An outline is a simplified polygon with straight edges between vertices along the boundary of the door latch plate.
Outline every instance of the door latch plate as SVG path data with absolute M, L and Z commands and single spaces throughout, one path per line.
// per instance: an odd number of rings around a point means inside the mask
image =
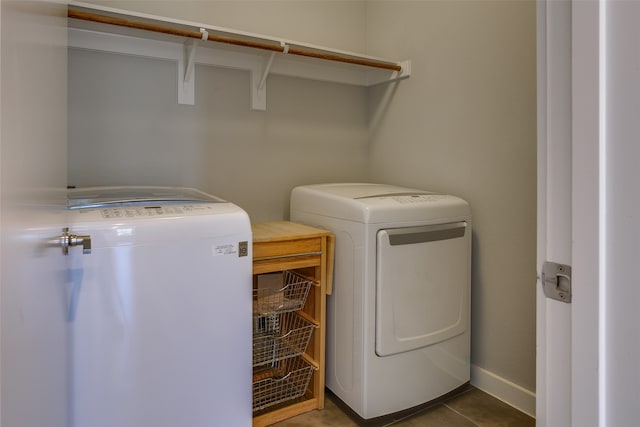
M 547 261 L 543 265 L 541 280 L 545 296 L 552 299 L 567 303 L 570 303 L 572 298 L 571 279 L 571 266 Z

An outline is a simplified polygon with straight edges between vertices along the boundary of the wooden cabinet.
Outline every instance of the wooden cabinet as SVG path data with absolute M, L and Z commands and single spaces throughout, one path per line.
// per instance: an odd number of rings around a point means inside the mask
M 307 362 L 313 365 L 314 369 L 306 391 L 302 397 L 283 402 L 254 412 L 253 426 L 266 426 L 308 411 L 324 408 L 325 339 L 326 295 L 331 292 L 333 272 L 333 255 L 334 239 L 332 234 L 328 231 L 296 223 L 282 221 L 252 224 L 253 236 L 253 260 L 254 290 L 257 285 L 258 277 L 268 273 L 291 271 L 310 280 L 312 284 L 303 308 L 298 314 L 315 325 L 305 352 L 301 357 Z M 254 375 L 254 392 L 255 394 L 256 375 Z

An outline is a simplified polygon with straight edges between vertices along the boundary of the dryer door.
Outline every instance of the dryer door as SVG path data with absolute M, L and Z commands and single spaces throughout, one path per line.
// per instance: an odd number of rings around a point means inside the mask
M 469 321 L 470 265 L 470 227 L 465 221 L 445 224 L 379 230 L 377 234 L 376 320 L 376 353 L 380 356 L 386 356 L 416 349 L 437 343 L 462 333 L 467 329 Z

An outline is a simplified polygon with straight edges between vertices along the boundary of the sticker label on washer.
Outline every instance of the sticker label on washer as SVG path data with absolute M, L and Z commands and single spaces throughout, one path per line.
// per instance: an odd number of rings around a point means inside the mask
M 228 255 L 233 255 L 237 254 L 237 248 L 235 244 L 233 243 L 228 243 L 224 244 L 216 245 L 213 248 L 213 256 Z

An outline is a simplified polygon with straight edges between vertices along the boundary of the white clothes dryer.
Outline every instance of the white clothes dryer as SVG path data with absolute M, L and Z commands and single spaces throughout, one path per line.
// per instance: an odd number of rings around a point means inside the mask
M 470 285 L 471 263 L 471 217 L 469 204 L 458 197 L 419 190 L 380 184 L 342 183 L 302 186 L 294 188 L 291 195 L 291 220 L 328 229 L 334 233 L 336 239 L 334 289 L 327 302 L 326 386 L 363 419 L 379 417 L 427 403 L 470 382 Z

